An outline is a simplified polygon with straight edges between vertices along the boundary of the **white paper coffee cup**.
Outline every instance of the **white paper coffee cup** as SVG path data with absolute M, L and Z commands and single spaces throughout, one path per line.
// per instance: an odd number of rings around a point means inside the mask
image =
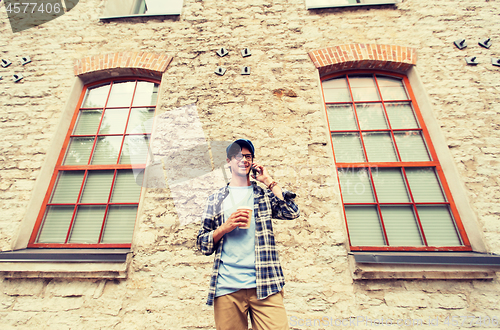
M 237 208 L 238 212 L 240 210 L 247 210 L 249 211 L 249 215 L 247 223 L 247 225 L 242 227 L 238 227 L 241 229 L 246 229 L 250 228 L 251 221 L 253 208 L 246 206 L 242 206 Z

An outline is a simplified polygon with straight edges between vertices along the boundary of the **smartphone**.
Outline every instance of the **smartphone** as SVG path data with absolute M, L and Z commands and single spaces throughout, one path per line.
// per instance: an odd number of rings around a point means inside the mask
M 251 167 L 252 173 L 253 178 L 255 178 L 259 175 L 259 171 L 254 167 L 253 166 Z

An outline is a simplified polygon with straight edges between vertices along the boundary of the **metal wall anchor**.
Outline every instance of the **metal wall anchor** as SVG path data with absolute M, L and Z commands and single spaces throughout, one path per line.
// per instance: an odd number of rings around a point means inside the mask
M 463 49 L 467 47 L 467 43 L 466 43 L 465 39 L 459 39 L 455 41 L 454 42 L 455 46 L 459 49 Z
M 12 62 L 7 59 L 2 59 L 1 62 L 1 66 L 5 68 L 12 64 Z
M 473 56 L 474 57 L 466 57 L 465 59 L 467 64 L 470 65 L 476 65 L 480 62 L 477 61 L 477 57 Z
M 221 48 L 216 52 L 218 56 L 219 55 L 221 57 L 226 56 L 229 52 L 223 47 Z
M 225 74 L 226 70 L 225 68 L 221 67 L 217 67 L 217 69 L 215 71 L 216 74 L 222 76 Z

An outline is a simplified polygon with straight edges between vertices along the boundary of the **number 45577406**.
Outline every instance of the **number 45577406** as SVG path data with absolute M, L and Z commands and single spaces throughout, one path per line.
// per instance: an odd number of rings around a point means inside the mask
M 29 14 L 50 13 L 48 14 L 55 13 L 60 13 L 62 9 L 60 3 L 54 3 L 56 4 L 48 3 L 29 3 L 8 3 L 5 10 L 9 13 L 20 14 Z

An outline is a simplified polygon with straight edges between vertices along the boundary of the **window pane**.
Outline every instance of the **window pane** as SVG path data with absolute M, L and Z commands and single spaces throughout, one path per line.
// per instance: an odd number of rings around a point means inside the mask
M 327 111 L 330 128 L 330 130 L 334 131 L 345 130 L 358 130 L 357 125 L 355 119 L 353 110 L 352 105 L 348 104 L 341 104 L 337 105 L 327 105 Z
M 376 87 L 375 82 L 372 76 L 364 77 L 355 77 L 349 76 L 349 82 L 351 89 L 354 101 L 373 101 L 380 100 Z
M 378 199 L 380 203 L 404 203 L 410 202 L 410 200 L 404 179 L 400 168 L 381 168 L 377 171 L 373 171 L 372 173 L 376 191 Z
M 397 146 L 398 146 L 400 156 L 402 161 L 430 161 L 431 159 L 423 139 L 420 132 L 414 131 L 409 131 L 405 132 L 395 132 L 394 134 Z
M 368 161 L 373 162 L 391 162 L 398 161 L 390 133 L 363 133 L 363 137 L 368 159 Z
M 94 87 L 88 90 L 86 94 L 85 100 L 83 103 L 82 108 L 93 108 L 104 107 L 106 100 L 108 96 L 110 84 L 107 84 L 102 86 Z
M 377 76 L 377 80 L 382 96 L 383 100 L 404 100 L 408 99 L 402 80 L 394 78 L 385 77 Z
M 138 203 L 140 195 L 141 189 L 141 185 L 137 182 L 142 183 L 143 171 L 136 179 L 132 170 L 118 170 L 113 190 L 111 201 L 113 203 Z
M 368 171 L 365 168 L 359 169 L 346 168 L 348 169 L 339 169 L 339 174 L 340 182 L 342 190 L 342 194 L 344 203 L 371 203 L 375 202 L 375 200 L 372 189 L 371 182 Z
M 382 104 L 364 104 L 356 104 L 356 109 L 361 130 L 376 129 L 386 129 L 388 128 L 383 109 Z
M 120 159 L 120 164 L 145 164 L 147 159 L 148 154 L 149 142 L 149 137 L 144 135 L 130 135 L 125 137 L 125 141 Z
M 128 82 L 119 82 L 112 85 L 111 91 L 108 103 L 107 102 L 107 107 L 130 107 L 135 87 L 135 83 L 133 80 Z
M 458 246 L 462 245 L 460 241 L 450 212 L 447 206 L 417 206 L 417 209 L 419 216 L 426 238 L 428 245 L 433 246 Z
M 405 168 L 407 177 L 414 200 L 416 203 L 435 202 L 446 202 L 446 200 L 435 172 L 433 168 Z
M 332 139 L 333 143 L 336 162 L 361 162 L 365 161 L 362 147 L 359 135 L 358 133 L 332 133 Z
M 127 109 L 107 109 L 104 114 L 104 118 L 99 131 L 99 134 L 123 134 L 124 132 L 129 110 Z
M 381 206 L 381 210 L 384 223 L 388 240 L 390 246 L 422 246 L 423 244 L 414 213 L 411 206 Z
M 134 14 L 144 14 L 146 11 L 146 1 L 144 0 L 138 0 L 135 5 L 135 7 L 133 11 Z
M 353 246 L 382 246 L 386 245 L 384 241 L 383 233 L 380 222 L 376 206 L 366 206 L 360 207 L 346 206 L 345 209 L 350 239 Z
M 413 110 L 410 103 L 386 103 L 386 109 L 390 124 L 393 129 L 406 129 L 419 128 L 419 125 L 417 121 Z
M 98 243 L 100 233 L 103 221 L 106 206 L 80 206 L 77 211 L 75 221 L 71 233 L 68 243 Z
M 101 118 L 102 110 L 81 110 L 79 116 L 73 135 L 92 135 L 96 134 L 99 124 Z
M 136 216 L 137 214 L 137 206 L 111 205 L 109 208 L 108 215 L 106 221 L 102 240 L 100 241 L 103 243 L 131 243 L 132 239 Z
M 92 163 L 93 165 L 100 164 L 116 164 L 122 140 L 122 136 L 106 136 L 104 137 L 99 137 L 97 143 L 95 151 L 93 156 Z
M 158 93 L 158 89 L 159 85 L 154 83 L 148 82 L 139 82 L 138 81 L 133 103 L 133 106 L 143 106 L 156 105 Z
M 42 228 L 37 242 L 40 243 L 65 243 L 66 238 L 71 221 L 74 209 L 74 206 L 48 206 Z
M 154 109 L 149 108 L 138 108 L 133 110 L 132 108 L 129 121 L 127 128 L 127 133 L 151 133 L 152 129 L 154 113 Z
M 338 78 L 328 80 L 322 82 L 325 99 L 326 102 L 347 102 L 351 101 L 350 93 L 349 92 L 346 77 Z
M 107 203 L 109 198 L 112 182 L 114 175 L 114 171 L 89 171 L 81 199 L 81 203 Z
M 84 171 L 61 171 L 59 175 L 53 194 L 51 198 L 50 203 L 76 203 L 78 198 L 84 175 Z
M 63 163 L 65 165 L 87 165 L 89 160 L 90 155 L 93 145 L 94 141 L 94 137 L 75 137 L 71 138 L 66 157 Z

